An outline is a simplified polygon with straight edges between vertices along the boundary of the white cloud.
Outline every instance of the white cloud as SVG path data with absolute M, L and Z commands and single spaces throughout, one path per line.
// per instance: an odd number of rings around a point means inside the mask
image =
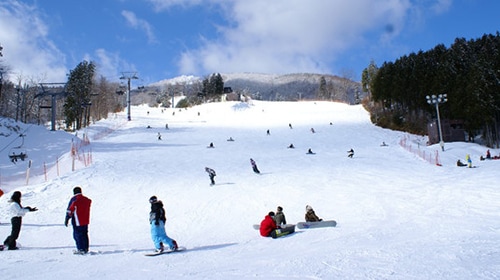
M 127 21 L 127 22 L 131 27 L 144 31 L 148 39 L 149 44 L 150 43 L 156 43 L 157 41 L 153 31 L 153 29 L 149 23 L 145 20 L 138 18 L 133 12 L 124 10 L 121 14 Z
M 220 14 L 227 15 L 226 20 L 230 22 L 230 26 L 219 26 L 220 38 L 207 40 L 205 37 L 201 48 L 194 50 L 189 50 L 182 54 L 179 64 L 180 73 L 234 72 L 239 70 L 275 73 L 294 72 L 333 72 L 327 66 L 334 62 L 348 49 L 356 45 L 365 43 L 364 36 L 368 33 L 376 33 L 380 40 L 387 42 L 402 30 L 410 5 L 409 0 L 381 0 L 377 1 L 367 0 L 340 1 L 318 0 L 305 1 L 299 0 L 288 0 L 218 1 L 214 0 L 225 12 Z M 177 1 L 154 1 L 172 5 Z
M 63 54 L 48 37 L 49 31 L 43 20 L 43 16 L 36 7 L 16 1 L 4 1 L 0 3 L 0 42 L 3 47 L 3 54 L 2 63 L 7 66 L 10 70 L 8 78 L 16 82 L 18 78 L 39 80 L 43 79 L 44 82 L 61 82 L 66 81 L 66 74 L 69 72 L 65 66 L 65 57 Z
M 135 71 L 135 66 L 129 63 L 122 58 L 121 58 L 119 53 L 113 53 L 101 48 L 102 49 L 97 49 L 93 55 L 89 54 L 85 55 L 84 59 L 95 63 L 97 67 L 97 71 L 98 75 L 102 76 L 111 81 L 119 81 L 120 76 L 123 71 Z

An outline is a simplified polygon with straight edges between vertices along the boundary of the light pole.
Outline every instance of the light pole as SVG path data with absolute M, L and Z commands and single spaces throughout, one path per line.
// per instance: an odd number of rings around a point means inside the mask
M 130 89 L 130 80 L 133 79 L 138 79 L 135 72 L 122 72 L 122 77 L 121 75 L 120 79 L 127 79 L 128 81 L 127 100 L 127 117 L 128 121 L 131 121 L 131 111 L 130 104 L 131 106 Z
M 439 104 L 447 102 L 447 94 L 439 94 L 438 96 L 434 95 L 428 96 L 430 95 L 426 95 L 427 103 L 432 105 L 433 104 L 435 105 L 438 123 L 438 130 L 440 141 L 440 145 L 443 152 L 444 150 L 444 143 L 442 133 L 442 132 L 439 109 Z

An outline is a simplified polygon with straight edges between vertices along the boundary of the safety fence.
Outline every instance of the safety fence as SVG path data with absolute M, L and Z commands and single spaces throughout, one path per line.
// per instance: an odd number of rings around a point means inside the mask
M 438 166 L 442 166 L 442 165 L 439 158 L 439 152 L 440 151 L 436 150 L 434 152 L 425 150 L 420 148 L 421 145 L 417 142 L 418 143 L 415 143 L 411 141 L 411 137 L 407 135 L 406 135 L 401 138 L 399 143 L 401 147 L 428 162 L 431 164 L 434 164 Z
M 42 162 L 36 163 L 30 159 L 26 161 L 26 170 L 7 176 L 3 176 L 0 172 L 0 189 L 8 189 L 22 185 L 36 184 L 46 182 L 92 164 L 92 152 L 88 137 L 84 134 L 82 138 L 74 137 L 71 144 L 70 151 L 51 162 Z

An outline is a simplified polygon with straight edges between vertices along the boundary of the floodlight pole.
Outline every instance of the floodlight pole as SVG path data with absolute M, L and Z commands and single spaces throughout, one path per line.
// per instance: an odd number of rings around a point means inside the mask
M 131 121 L 131 96 L 130 98 L 131 85 L 130 83 L 131 79 L 138 79 L 135 72 L 122 72 L 122 77 L 121 75 L 120 79 L 125 80 L 125 79 L 128 80 L 127 97 L 127 117 L 128 121 Z
M 447 94 L 438 94 L 440 95 L 435 96 L 437 95 L 426 96 L 427 102 L 429 104 L 434 104 L 436 109 L 438 124 L 438 130 L 440 141 L 440 145 L 443 152 L 444 150 L 444 143 L 443 139 L 441 123 L 439 109 L 439 104 L 447 102 Z

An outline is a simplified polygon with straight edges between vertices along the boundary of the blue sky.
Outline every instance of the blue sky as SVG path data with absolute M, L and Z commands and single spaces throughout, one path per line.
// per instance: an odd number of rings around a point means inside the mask
M 379 65 L 409 53 L 428 50 L 441 43 L 450 46 L 457 37 L 471 39 L 500 31 L 500 1 L 496 0 L 240 0 L 48 0 L 28 1 L 0 0 L 0 44 L 4 47 L 0 63 L 9 70 L 8 78 L 14 82 L 32 80 L 47 82 L 64 82 L 70 70 L 83 60 L 91 60 L 97 64 L 99 74 L 111 80 L 118 80 L 122 72 L 136 72 L 139 79 L 133 82 L 142 85 L 182 75 L 204 76 L 215 72 L 224 73 L 248 72 L 281 74 L 292 73 L 317 73 L 339 75 L 359 80 L 363 69 L 373 60 Z

